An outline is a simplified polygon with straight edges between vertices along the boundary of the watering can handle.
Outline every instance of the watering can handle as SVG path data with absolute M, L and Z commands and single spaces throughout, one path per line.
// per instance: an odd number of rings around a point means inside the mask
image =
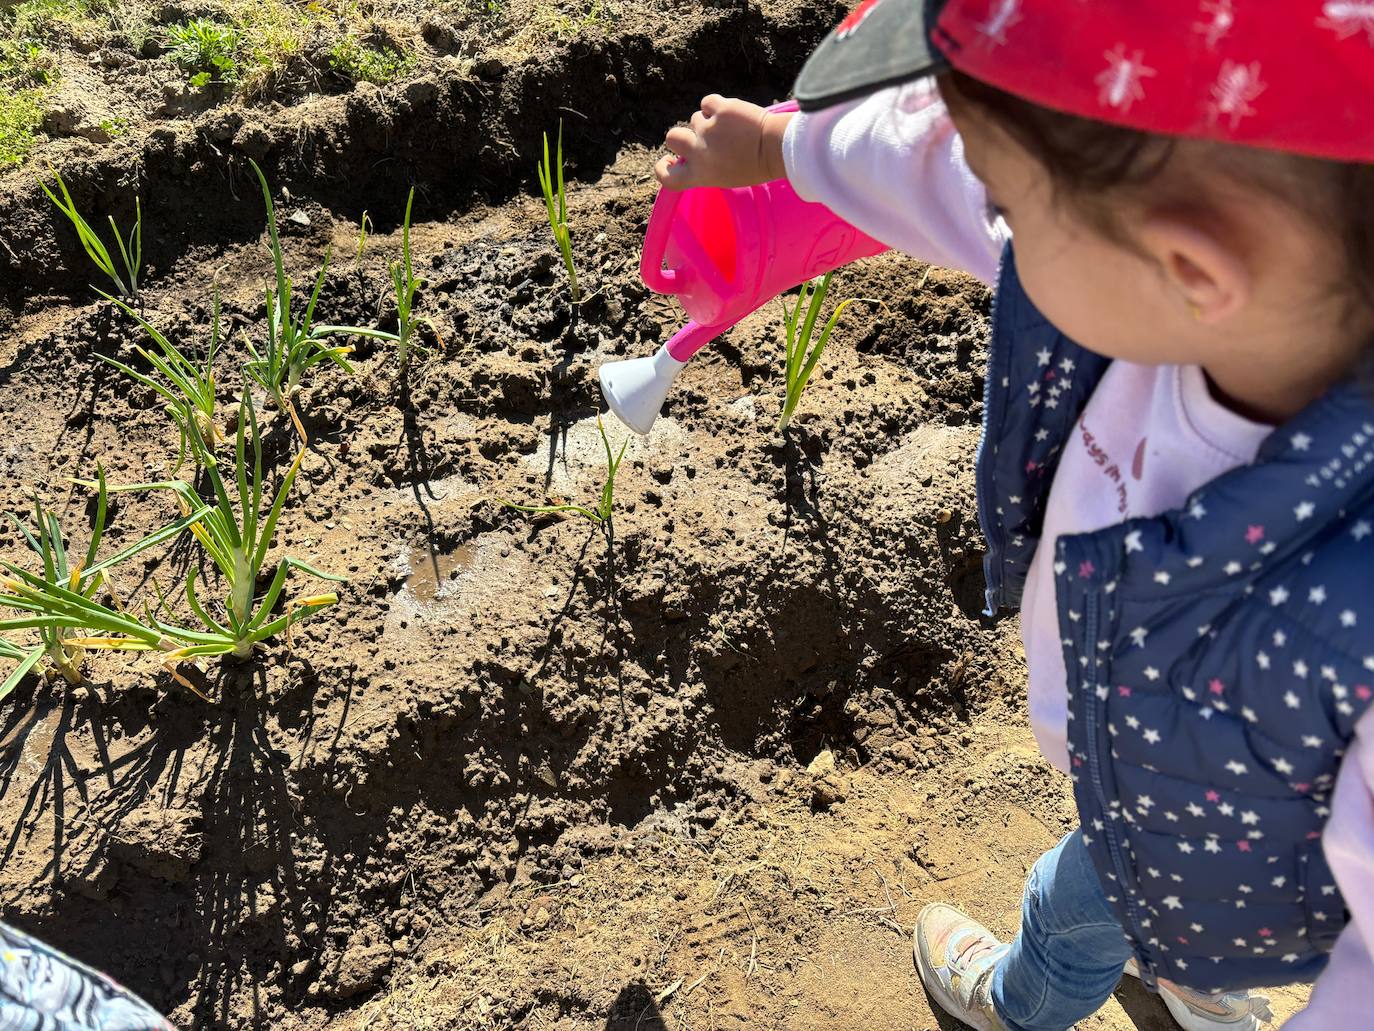
M 676 209 L 682 197 L 682 191 L 662 189 L 657 196 L 651 215 L 641 258 L 641 277 L 646 286 L 658 293 L 668 294 L 678 292 L 680 280 L 677 271 L 664 269 L 663 264 Z

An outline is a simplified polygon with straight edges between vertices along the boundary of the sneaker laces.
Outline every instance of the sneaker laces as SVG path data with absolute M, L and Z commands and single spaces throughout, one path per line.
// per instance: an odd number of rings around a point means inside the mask
M 991 1004 L 990 994 L 991 980 L 997 962 L 1009 947 L 988 935 L 969 933 L 967 942 L 960 946 L 954 956 L 953 966 L 962 967 L 969 976 L 962 978 L 958 994 L 964 997 L 960 1000 L 968 1009 L 988 1009 Z

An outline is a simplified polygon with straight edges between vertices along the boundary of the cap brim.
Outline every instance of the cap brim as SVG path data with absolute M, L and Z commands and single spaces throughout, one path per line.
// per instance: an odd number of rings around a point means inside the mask
M 801 111 L 814 111 L 855 99 L 889 86 L 938 74 L 948 69 L 950 64 L 932 40 L 937 20 L 947 0 L 876 0 L 865 13 L 858 11 L 828 35 L 808 59 L 796 81 L 793 92 Z

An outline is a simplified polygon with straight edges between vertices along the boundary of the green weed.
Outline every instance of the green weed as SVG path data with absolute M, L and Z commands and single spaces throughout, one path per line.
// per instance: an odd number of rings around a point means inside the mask
M 18 165 L 26 158 L 36 139 L 43 117 L 40 92 L 35 89 L 25 89 L 13 91 L 0 84 L 0 168 Z
M 353 82 L 367 82 L 379 85 L 384 85 L 397 80 L 408 74 L 414 66 L 414 57 L 389 47 L 375 47 L 369 46 L 350 36 L 344 36 L 335 43 L 330 51 L 330 64 L 332 68 Z
M 0 82 L 19 88 L 42 86 L 54 83 L 59 76 L 55 57 L 35 41 L 25 38 L 9 39 L 0 39 Z
M 238 30 L 231 26 L 212 20 L 198 18 L 182 24 L 169 26 L 166 33 L 170 56 L 177 65 L 192 74 L 189 81 L 192 86 L 199 87 L 236 82 L 239 70 L 236 56 L 241 40 Z
M 107 0 L 25 0 L 14 5 L 9 16 L 12 35 L 20 40 L 54 41 L 77 36 L 91 36 L 100 28 L 103 17 L 111 11 L 111 3 Z
M 532 24 L 541 34 L 561 39 L 576 36 L 588 29 L 600 27 L 613 23 L 621 17 L 618 5 L 608 0 L 579 0 L 571 5 L 573 10 L 568 10 L 566 0 L 557 3 L 543 2 L 536 7 Z

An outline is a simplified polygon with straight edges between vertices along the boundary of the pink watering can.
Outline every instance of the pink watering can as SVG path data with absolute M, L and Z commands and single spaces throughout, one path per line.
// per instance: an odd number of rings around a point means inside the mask
M 641 276 L 646 286 L 659 293 L 676 295 L 691 320 L 653 356 L 603 364 L 599 371 L 602 392 L 612 412 L 633 431 L 648 434 L 675 379 L 695 352 L 774 298 L 808 280 L 860 259 L 889 249 L 856 229 L 822 205 L 801 200 L 785 178 L 760 185 L 738 189 L 702 188 L 659 192 L 649 221 L 641 262 Z M 772 111 L 797 110 L 794 101 L 773 106 Z

